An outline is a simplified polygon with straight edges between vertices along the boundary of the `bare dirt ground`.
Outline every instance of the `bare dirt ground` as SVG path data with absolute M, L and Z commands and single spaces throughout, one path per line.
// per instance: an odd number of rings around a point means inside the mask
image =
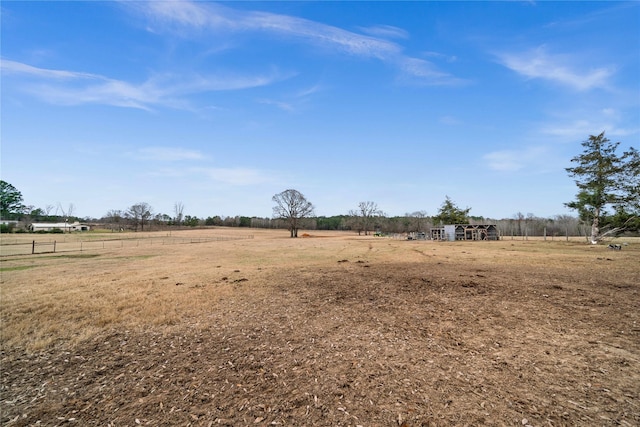
M 620 251 L 563 241 L 423 242 L 312 233 L 312 238 L 287 239 L 285 231 L 268 231 L 246 240 L 129 248 L 78 254 L 7 257 L 2 261 L 2 326 L 0 418 L 3 425 L 200 426 L 232 425 L 421 426 L 529 425 L 533 426 L 640 425 L 640 242 L 631 243 Z

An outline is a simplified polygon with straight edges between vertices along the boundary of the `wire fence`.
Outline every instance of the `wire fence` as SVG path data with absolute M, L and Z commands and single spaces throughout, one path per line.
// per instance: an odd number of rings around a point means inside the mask
M 242 240 L 253 239 L 254 235 L 244 235 L 240 236 L 191 237 L 157 237 L 137 238 L 115 239 L 104 239 L 96 240 L 92 239 L 82 240 L 65 240 L 47 239 L 33 240 L 29 242 L 19 241 L 12 243 L 3 240 L 0 246 L 0 257 L 5 257 L 19 255 L 33 255 L 50 253 L 73 252 L 95 251 L 102 250 L 113 250 L 136 247 L 205 243 L 236 240 Z

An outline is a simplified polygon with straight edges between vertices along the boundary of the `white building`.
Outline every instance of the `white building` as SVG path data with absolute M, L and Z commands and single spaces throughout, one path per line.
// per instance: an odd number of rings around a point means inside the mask
M 63 223 L 32 223 L 29 227 L 31 232 L 42 231 L 51 231 L 55 229 L 59 229 L 64 232 L 83 231 L 89 231 L 91 226 L 77 222 L 71 223 L 65 222 Z

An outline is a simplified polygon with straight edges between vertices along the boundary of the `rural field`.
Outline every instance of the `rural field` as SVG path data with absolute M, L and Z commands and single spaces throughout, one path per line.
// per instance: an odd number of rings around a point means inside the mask
M 305 237 L 290 239 L 286 230 L 220 229 L 172 232 L 39 237 L 64 239 L 53 253 L 12 252 L 12 244 L 32 241 L 34 235 L 3 239 L 1 266 L 1 345 L 0 418 L 2 425 L 155 426 L 279 425 L 300 426 L 618 426 L 640 426 L 640 240 L 617 239 L 624 248 L 619 252 L 577 241 L 529 239 L 474 242 L 409 241 L 336 232 L 308 231 Z

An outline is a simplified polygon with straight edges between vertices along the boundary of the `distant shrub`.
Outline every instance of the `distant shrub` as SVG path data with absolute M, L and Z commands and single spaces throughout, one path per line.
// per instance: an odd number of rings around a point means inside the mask
M 49 232 L 52 234 L 64 234 L 64 231 L 62 229 L 58 228 L 54 228 Z
M 0 233 L 11 233 L 13 230 L 13 224 L 0 224 Z

